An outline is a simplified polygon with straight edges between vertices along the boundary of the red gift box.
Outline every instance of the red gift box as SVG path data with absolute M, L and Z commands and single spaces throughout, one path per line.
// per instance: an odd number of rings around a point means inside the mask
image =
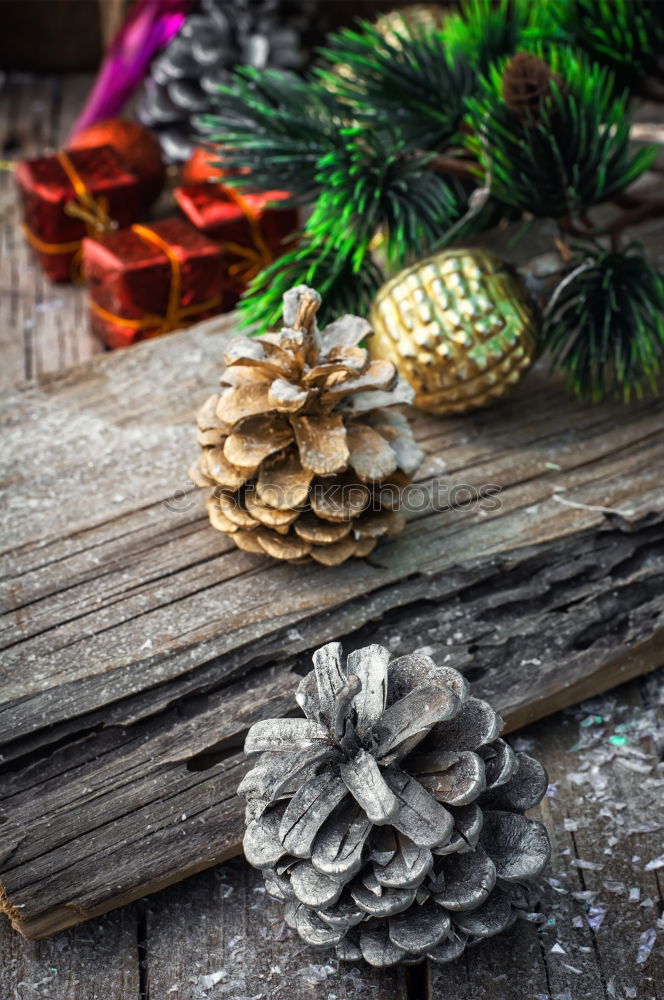
M 254 194 L 239 194 L 235 189 L 208 182 L 182 186 L 175 189 L 174 196 L 179 206 L 191 223 L 220 245 L 228 262 L 224 286 L 227 298 L 230 294 L 235 302 L 250 279 L 287 249 L 283 242 L 298 226 L 297 209 L 290 207 L 275 207 L 275 203 L 290 198 L 289 192 L 271 191 Z
M 15 174 L 23 204 L 24 219 L 22 230 L 47 276 L 54 281 L 79 280 L 82 237 L 126 226 L 138 219 L 141 207 L 139 181 L 112 146 L 100 146 L 92 149 L 64 151 L 18 163 Z
M 224 263 L 223 254 L 216 244 L 180 218 L 170 218 L 150 225 L 138 225 L 97 238 L 86 238 L 83 242 L 84 270 L 90 296 L 89 303 L 92 329 L 110 347 L 126 347 L 138 341 L 186 326 L 220 312 L 224 303 L 221 292 Z

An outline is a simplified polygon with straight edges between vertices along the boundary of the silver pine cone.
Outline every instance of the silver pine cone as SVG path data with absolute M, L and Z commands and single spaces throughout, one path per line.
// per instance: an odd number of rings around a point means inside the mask
M 196 122 L 198 117 L 213 111 L 218 101 L 218 85 L 231 82 L 233 69 L 238 66 L 250 66 L 260 70 L 271 68 L 298 70 L 306 60 L 302 37 L 315 19 L 315 5 L 298 0 L 201 0 L 200 9 L 188 16 L 181 30 L 153 62 L 138 105 L 138 116 L 143 123 L 157 132 L 165 159 L 171 163 L 182 163 L 190 156 L 196 146 Z
M 296 698 L 306 717 L 262 720 L 249 729 L 244 752 L 260 755 L 237 789 L 247 799 L 244 850 L 248 862 L 263 870 L 268 893 L 285 904 L 285 920 L 311 945 L 334 947 L 339 958 L 382 966 L 423 961 L 447 962 L 459 956 L 467 945 L 505 930 L 514 920 L 519 908 L 530 905 L 526 884 L 540 874 L 550 859 L 550 843 L 544 826 L 522 815 L 540 801 L 547 787 L 547 773 L 537 761 L 514 750 L 498 736 L 503 722 L 487 702 L 470 696 L 468 684 L 459 672 L 419 653 L 392 659 L 388 649 L 375 644 L 349 654 L 344 664 L 340 643 L 330 643 L 313 653 L 314 670 L 300 684 Z

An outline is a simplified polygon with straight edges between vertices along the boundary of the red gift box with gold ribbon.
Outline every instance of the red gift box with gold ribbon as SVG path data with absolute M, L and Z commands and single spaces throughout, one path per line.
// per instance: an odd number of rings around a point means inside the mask
M 150 224 L 136 224 L 126 229 L 96 238 L 86 238 L 83 242 L 84 271 L 88 287 L 91 324 L 96 334 L 110 347 L 126 347 L 137 341 L 157 336 L 214 315 L 227 307 L 222 295 L 222 282 L 225 264 L 221 248 L 182 219 L 174 217 Z
M 223 250 L 227 263 L 224 285 L 227 301 L 230 295 L 235 302 L 250 280 L 289 247 L 285 241 L 296 230 L 298 223 L 297 209 L 290 207 L 280 207 L 279 203 L 291 197 L 288 192 L 274 191 L 246 194 L 217 183 L 206 182 L 181 186 L 174 190 L 174 196 L 180 208 L 191 223 L 217 243 Z
M 97 234 L 128 226 L 139 218 L 141 203 L 139 181 L 112 146 L 100 146 L 89 149 L 60 151 L 55 154 L 22 161 L 17 164 L 15 175 L 23 205 L 22 232 L 34 251 L 43 270 L 52 281 L 60 282 L 80 279 L 81 246 L 83 237 Z

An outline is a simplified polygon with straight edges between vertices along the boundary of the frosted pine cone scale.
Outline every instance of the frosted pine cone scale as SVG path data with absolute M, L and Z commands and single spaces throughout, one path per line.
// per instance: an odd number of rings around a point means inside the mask
M 203 452 L 188 474 L 197 487 L 212 489 L 206 503 L 211 526 L 227 534 L 241 549 L 296 563 L 312 559 L 327 566 L 370 554 L 380 537 L 401 531 L 400 494 L 423 459 L 404 415 L 386 408 L 412 400 L 413 391 L 388 360 L 372 360 L 359 342 L 372 335 L 369 325 L 358 317 L 345 316 L 319 332 L 315 317 L 321 298 L 307 286 L 299 286 L 284 295 L 284 327 L 280 333 L 254 339 L 238 338 L 227 345 L 221 392 L 208 398 L 198 412 L 198 441 Z
M 538 876 L 548 861 L 550 849 L 545 827 L 521 814 L 541 800 L 548 782 L 544 768 L 526 754 L 515 754 L 498 735 L 502 721 L 486 702 L 470 696 L 467 683 L 458 672 L 418 653 L 392 660 L 388 649 L 375 645 L 351 653 L 344 663 L 339 643 L 331 643 L 314 653 L 314 670 L 301 681 L 296 698 L 306 717 L 260 721 L 249 730 L 244 751 L 260 755 L 238 789 L 247 801 L 246 857 L 265 874 L 267 891 L 284 904 L 286 920 L 309 944 L 336 948 L 340 958 L 382 965 L 431 959 L 438 962 L 452 961 L 466 946 L 505 929 L 514 920 L 523 898 L 523 886 Z

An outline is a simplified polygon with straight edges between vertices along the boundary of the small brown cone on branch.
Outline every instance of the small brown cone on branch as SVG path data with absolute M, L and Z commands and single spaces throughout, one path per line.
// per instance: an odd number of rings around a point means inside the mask
M 301 284 L 284 295 L 284 326 L 280 333 L 229 341 L 224 357 L 227 368 L 221 379 L 221 392 L 208 398 L 198 413 L 198 441 L 203 451 L 189 474 L 196 486 L 212 489 L 206 503 L 211 525 L 229 536 L 239 548 L 295 563 L 312 559 L 327 565 L 339 564 L 351 556 L 367 556 L 380 538 L 402 529 L 401 494 L 423 458 L 404 415 L 387 407 L 412 401 L 413 391 L 389 360 L 372 361 L 360 342 L 373 333 L 367 322 L 356 316 L 343 316 L 319 332 L 315 318 L 321 301 L 317 292 Z
M 560 90 L 563 85 L 560 76 L 554 73 L 547 63 L 531 53 L 519 51 L 508 62 L 503 75 L 502 86 L 503 99 L 512 112 L 522 118 L 538 119 L 542 103 L 551 93 L 551 84 L 553 80 Z

